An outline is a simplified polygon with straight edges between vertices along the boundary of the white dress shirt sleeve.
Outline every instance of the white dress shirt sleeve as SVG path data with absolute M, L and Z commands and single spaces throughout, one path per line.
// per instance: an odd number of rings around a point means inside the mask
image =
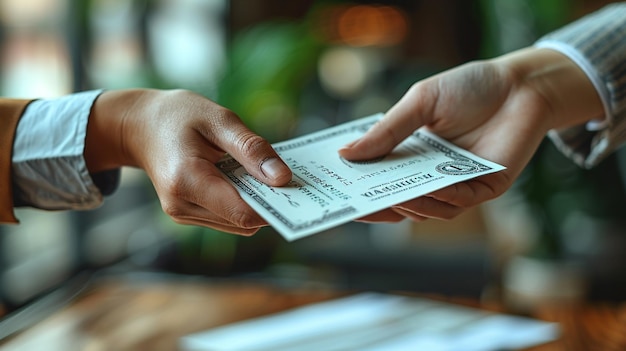
M 37 100 L 29 104 L 21 118 L 16 131 L 12 161 L 14 204 L 18 206 L 28 206 L 50 210 L 82 210 L 95 208 L 103 202 L 103 195 L 111 194 L 118 187 L 120 169 L 94 174 L 89 173 L 83 156 L 88 120 L 91 108 L 96 98 L 102 93 L 101 89 L 73 94 L 58 98 Z

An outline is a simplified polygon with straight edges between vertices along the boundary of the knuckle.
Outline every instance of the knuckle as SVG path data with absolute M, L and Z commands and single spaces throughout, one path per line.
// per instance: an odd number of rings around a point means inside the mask
M 256 228 L 258 228 L 261 223 L 256 215 L 242 206 L 246 206 L 242 199 L 238 201 L 231 206 L 228 207 L 226 213 L 226 220 L 232 225 L 242 229 L 250 230 Z
M 240 145 L 240 149 L 244 157 L 251 157 L 257 154 L 266 147 L 267 143 L 265 139 L 253 133 L 245 133 L 238 138 L 238 145 Z
M 173 219 L 176 223 L 181 224 L 182 224 L 183 220 L 182 219 L 184 213 L 182 207 L 179 205 L 174 201 L 163 201 L 162 200 L 161 205 L 163 212 Z
M 258 222 L 253 216 L 248 213 L 240 211 L 233 211 L 229 217 L 229 221 L 235 226 L 245 229 L 251 229 L 257 226 Z
M 175 221 L 180 222 L 180 218 L 184 217 L 184 209 L 183 202 L 186 197 L 186 180 L 182 174 L 178 174 L 161 183 L 159 194 L 162 209 L 168 216 L 172 217 Z
M 164 99 L 169 102 L 180 101 L 189 101 L 190 97 L 194 94 L 190 91 L 185 89 L 172 89 L 168 90 L 160 91 Z
M 187 186 L 185 185 L 187 182 L 184 174 L 180 173 L 177 173 L 171 177 L 164 185 L 166 196 L 176 199 L 183 198 L 185 197 L 186 191 Z
M 219 124 L 229 124 L 233 121 L 241 121 L 237 114 L 235 114 L 232 110 L 217 104 L 213 104 L 211 101 L 212 105 L 212 110 L 210 114 L 210 119 L 214 121 L 220 121 Z

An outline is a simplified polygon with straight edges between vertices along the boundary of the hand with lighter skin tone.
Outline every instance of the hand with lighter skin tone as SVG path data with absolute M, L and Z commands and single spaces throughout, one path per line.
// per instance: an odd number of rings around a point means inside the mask
M 267 141 L 250 131 L 234 113 L 199 95 L 185 90 L 164 91 L 144 89 L 105 91 L 96 100 L 89 118 L 84 156 L 90 173 L 95 173 L 124 166 L 138 167 L 144 170 L 152 182 L 164 211 L 177 223 L 203 226 L 237 234 L 251 235 L 267 224 L 257 213 L 242 200 L 235 188 L 222 178 L 221 173 L 215 165 L 225 153 L 230 154 L 243 165 L 250 174 L 269 185 L 276 186 L 286 185 L 291 179 L 291 172 Z
M 506 166 L 506 170 L 453 185 L 360 219 L 366 222 L 397 222 L 407 217 L 418 222 L 428 218 L 451 219 L 467 209 L 499 196 L 509 188 L 530 160 L 549 130 L 582 124 L 593 119 L 601 120 L 605 117 L 602 103 L 590 80 L 578 66 L 563 54 L 547 49 L 527 48 L 494 59 L 469 63 L 416 83 L 386 114 L 382 120 L 375 125 L 361 138 L 339 150 L 340 155 L 351 160 L 363 160 L 385 155 L 415 130 L 423 126 L 447 140 L 484 158 Z

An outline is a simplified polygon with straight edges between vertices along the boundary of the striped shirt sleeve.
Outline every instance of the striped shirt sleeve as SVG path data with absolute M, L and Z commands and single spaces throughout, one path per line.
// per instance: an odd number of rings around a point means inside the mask
M 582 167 L 590 169 L 626 142 L 626 2 L 609 5 L 539 39 L 534 46 L 557 50 L 576 62 L 587 75 L 600 95 L 605 111 L 605 118 L 601 121 L 592 121 L 587 124 L 559 130 L 551 130 L 548 135 L 560 150 Z
M 97 207 L 103 202 L 103 196 L 113 192 L 118 186 L 120 170 L 116 170 L 93 174 L 89 173 L 83 155 L 88 120 L 92 105 L 102 91 L 95 90 L 72 94 L 58 98 L 37 100 L 28 105 L 19 122 L 16 132 L 12 162 L 13 193 L 15 206 L 26 206 L 49 210 L 85 210 Z

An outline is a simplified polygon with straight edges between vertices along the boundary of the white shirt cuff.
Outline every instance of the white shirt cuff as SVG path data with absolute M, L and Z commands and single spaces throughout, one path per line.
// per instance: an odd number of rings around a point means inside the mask
M 69 95 L 54 99 L 43 99 L 34 101 L 26 108 L 17 127 L 14 144 L 13 167 L 14 203 L 18 206 L 29 206 L 45 209 L 89 209 L 99 206 L 102 202 L 102 193 L 89 173 L 83 156 L 88 120 L 94 101 L 103 91 L 93 90 Z M 108 183 L 104 187 L 115 188 L 119 177 L 119 170 L 111 172 L 106 178 Z

